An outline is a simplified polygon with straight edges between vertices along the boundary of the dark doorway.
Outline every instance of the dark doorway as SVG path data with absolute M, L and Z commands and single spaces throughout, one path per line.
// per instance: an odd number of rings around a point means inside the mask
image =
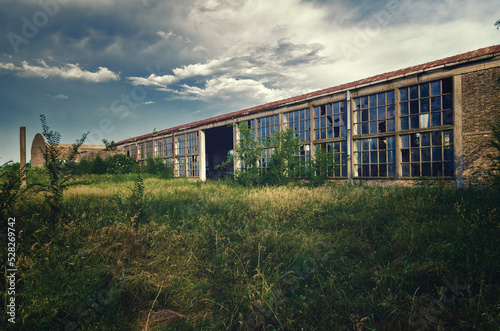
M 207 171 L 207 178 L 217 179 L 226 176 L 231 176 L 234 170 L 233 162 L 229 163 L 225 168 L 219 169 L 213 169 L 218 165 L 225 161 L 232 151 L 233 149 L 233 127 L 229 126 L 223 126 L 205 130 L 206 161 Z

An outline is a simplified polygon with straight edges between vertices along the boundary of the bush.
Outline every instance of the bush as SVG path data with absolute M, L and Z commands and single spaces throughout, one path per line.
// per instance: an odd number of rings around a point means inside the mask
M 0 166 L 0 219 L 5 220 L 9 217 L 15 203 L 20 194 L 21 190 L 21 182 L 20 163 L 15 163 L 8 162 Z
M 147 160 L 146 164 L 143 169 L 142 169 L 144 173 L 158 176 L 164 179 L 169 179 L 174 178 L 174 172 L 173 167 L 169 164 L 164 162 L 164 159 L 160 157 L 153 158 L 152 156 L 149 156 Z
M 136 162 L 134 158 L 128 156 L 123 154 L 115 154 L 117 155 L 108 156 L 105 161 L 107 165 L 107 173 L 112 174 L 123 174 L 134 173 L 138 171 L 139 167 L 138 163 Z
M 94 174 L 104 174 L 108 173 L 108 164 L 99 156 L 101 155 L 97 155 L 97 156 L 93 161 L 91 167 L 91 173 Z
M 115 154 L 117 155 L 108 156 L 104 159 L 99 155 L 92 161 L 87 158 L 82 158 L 76 167 L 75 172 L 77 175 L 96 174 L 126 174 L 138 172 L 139 166 L 135 159 L 131 157 L 127 156 L 123 154 Z

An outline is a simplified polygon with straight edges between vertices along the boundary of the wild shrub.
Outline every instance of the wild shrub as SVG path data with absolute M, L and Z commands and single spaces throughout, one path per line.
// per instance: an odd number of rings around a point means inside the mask
M 165 163 L 163 158 L 159 157 L 153 158 L 152 156 L 148 156 L 146 164 L 143 169 L 142 169 L 144 173 L 154 175 L 164 179 L 169 179 L 174 178 L 174 172 L 173 168 L 170 163 Z
M 332 177 L 335 171 L 336 163 L 335 155 L 331 152 L 327 151 L 325 147 L 320 145 L 319 148 L 316 149 L 314 158 L 310 160 L 311 174 L 311 183 L 315 186 L 319 186 L 324 184 L 327 179 Z
M 10 217 L 15 203 L 19 197 L 21 193 L 21 179 L 24 175 L 20 170 L 20 164 L 9 161 L 0 166 L 0 219 L 5 220 Z
M 107 173 L 112 174 L 126 174 L 138 172 L 139 166 L 135 159 L 129 156 L 122 154 L 115 154 L 117 155 L 108 156 L 105 161 L 107 165 Z
M 237 157 L 241 163 L 241 168 L 234 171 L 234 176 L 237 181 L 245 186 L 252 186 L 261 183 L 260 173 L 258 165 L 258 161 L 262 153 L 262 143 L 255 139 L 253 131 L 248 126 L 246 122 L 242 122 L 238 126 L 240 134 L 240 139 L 237 146 Z M 228 160 L 232 159 L 234 156 L 230 156 Z
M 88 133 L 83 134 L 81 139 L 78 139 L 66 156 L 63 155 L 63 151 L 60 142 L 61 137 L 59 133 L 49 129 L 45 116 L 43 113 L 40 117 L 42 124 L 43 134 L 47 142 L 46 149 L 43 153 L 45 164 L 44 166 L 47 172 L 48 178 L 48 184 L 38 183 L 37 185 L 39 190 L 45 192 L 45 201 L 50 210 L 50 221 L 56 222 L 60 221 L 63 193 L 71 184 L 75 176 L 76 162 L 75 162 L 79 147 L 82 145 Z
M 108 166 L 106 162 L 104 161 L 100 155 L 97 155 L 95 159 L 92 162 L 91 169 L 91 173 L 94 174 L 104 174 L 108 173 Z
M 297 182 L 300 178 L 302 174 L 302 168 L 300 162 L 300 158 L 296 155 L 300 150 L 300 138 L 294 136 L 293 130 L 291 128 L 287 128 L 272 135 L 265 143 L 266 147 L 272 149 L 271 161 L 269 167 L 264 174 L 264 183 L 271 185 L 285 185 L 291 182 Z
M 303 162 L 298 154 L 300 151 L 300 139 L 294 135 L 293 129 L 289 128 L 277 132 L 267 139 L 263 141 L 256 140 L 252 131 L 244 121 L 238 125 L 240 135 L 240 139 L 236 148 L 236 156 L 232 155 L 218 167 L 224 167 L 236 158 L 241 162 L 241 168 L 235 170 L 234 175 L 235 180 L 244 186 L 267 185 L 286 185 L 290 183 L 298 183 L 300 180 L 309 179 L 313 185 L 322 185 L 327 179 L 332 177 L 335 171 L 336 163 L 334 154 L 321 148 L 317 150 L 315 158 Z M 262 156 L 263 149 L 272 149 L 271 160 L 268 168 L 259 168 L 258 163 Z
M 142 176 L 139 174 L 136 179 L 133 186 L 131 195 L 127 201 L 127 206 L 131 215 L 133 215 L 131 219 L 132 225 L 137 229 L 142 222 L 143 224 L 145 220 L 144 205 L 144 182 Z

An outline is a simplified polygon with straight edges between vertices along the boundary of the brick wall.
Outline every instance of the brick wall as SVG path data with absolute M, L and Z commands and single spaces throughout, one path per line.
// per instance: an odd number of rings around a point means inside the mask
M 494 149 L 490 145 L 491 135 L 489 125 L 500 119 L 500 83 L 496 82 L 500 79 L 500 67 L 466 74 L 462 76 L 462 102 L 463 120 L 462 124 L 463 136 L 464 184 L 484 184 L 490 164 L 488 154 L 493 153 Z

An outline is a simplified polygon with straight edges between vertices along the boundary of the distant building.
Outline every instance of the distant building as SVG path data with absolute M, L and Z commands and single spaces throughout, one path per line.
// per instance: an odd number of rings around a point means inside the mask
M 83 157 L 91 160 L 95 159 L 99 155 L 103 158 L 109 155 L 119 154 L 123 154 L 122 148 L 118 148 L 117 151 L 105 151 L 106 146 L 102 145 L 81 145 L 79 149 L 77 154 L 76 161 L 80 161 Z M 38 167 L 43 166 L 45 162 L 43 154 L 46 149 L 46 142 L 43 134 L 37 133 L 34 138 L 32 143 L 31 150 L 31 167 Z M 62 144 L 58 145 L 62 148 L 62 157 L 68 156 L 72 149 L 72 144 Z
M 470 52 L 290 98 L 144 135 L 118 142 L 125 152 L 142 163 L 150 156 L 161 157 L 174 166 L 176 176 L 196 177 L 203 180 L 208 177 L 219 177 L 222 173 L 214 168 L 235 148 L 239 135 L 236 128 L 228 125 L 247 121 L 258 139 L 262 139 L 285 127 L 291 127 L 301 142 L 300 157 L 304 159 L 312 158 L 319 145 L 338 155 L 339 165 L 334 178 L 347 181 L 368 180 L 379 182 L 407 183 L 423 177 L 438 178 L 453 182 L 458 186 L 484 180 L 488 165 L 489 142 L 491 135 L 489 125 L 500 118 L 500 44 Z M 271 157 L 269 150 L 264 150 L 259 166 L 266 167 Z

